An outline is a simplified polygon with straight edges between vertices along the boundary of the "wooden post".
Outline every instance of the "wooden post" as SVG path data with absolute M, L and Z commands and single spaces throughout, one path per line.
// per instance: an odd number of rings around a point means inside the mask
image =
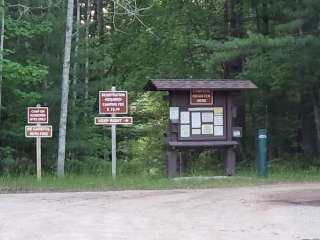
M 116 125 L 112 125 L 111 127 L 112 143 L 112 177 L 115 181 L 116 177 L 116 168 L 117 164 L 116 147 Z M 116 87 L 113 86 L 111 90 L 114 91 L 116 91 Z M 117 115 L 113 114 L 112 113 L 112 117 L 114 117 Z
M 236 162 L 236 158 L 235 151 L 233 147 L 227 147 L 226 151 L 225 152 L 225 161 L 226 175 L 229 176 L 234 176 L 235 174 Z M 232 110 L 233 102 L 233 98 L 231 93 L 227 93 L 226 99 L 227 99 L 226 105 L 227 129 L 226 135 L 227 139 L 227 141 L 232 141 L 232 129 L 233 117 Z
M 182 163 L 183 159 L 182 158 L 182 153 L 180 149 L 179 154 L 179 175 L 181 178 L 182 175 L 182 171 L 183 173 L 182 168 Z
M 169 147 L 168 146 L 167 153 L 167 175 L 169 178 L 176 177 L 177 171 L 177 160 L 178 156 L 177 151 L 172 149 Z
M 225 157 L 226 175 L 229 176 L 234 176 L 235 174 L 236 162 L 236 158 L 235 151 L 233 147 L 228 147 L 225 152 Z

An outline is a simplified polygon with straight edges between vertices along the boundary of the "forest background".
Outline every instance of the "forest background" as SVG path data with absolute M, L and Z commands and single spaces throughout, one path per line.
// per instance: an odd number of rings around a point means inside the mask
M 65 162 L 66 173 L 106 174 L 111 172 L 111 150 L 110 129 L 94 126 L 93 119 L 97 114 L 97 94 L 99 90 L 107 90 L 114 86 L 118 89 L 129 91 L 130 112 L 135 122 L 133 127 L 118 127 L 118 146 L 119 170 L 121 174 L 164 174 L 165 156 L 164 134 L 167 125 L 168 107 L 162 93 L 147 93 L 142 88 L 148 80 L 157 78 L 214 79 L 230 78 L 251 80 L 260 88 L 246 95 L 245 142 L 241 151 L 241 166 L 248 167 L 255 165 L 257 128 L 267 128 L 269 135 L 269 162 L 286 166 L 296 165 L 301 168 L 318 168 L 320 161 L 320 1 L 316 0 L 143 0 L 76 0 L 74 4 L 71 65 Z M 26 108 L 38 104 L 49 107 L 49 122 L 54 128 L 53 138 L 43 140 L 43 170 L 50 174 L 55 174 L 57 167 L 62 74 L 66 26 L 67 0 L 1 0 L 1 41 L 3 45 L 0 57 L 0 175 L 35 174 L 35 141 L 24 138 L 24 127 L 26 123 Z M 192 167 L 190 171 L 194 174 L 221 169 L 222 162 L 214 151 L 193 154 Z

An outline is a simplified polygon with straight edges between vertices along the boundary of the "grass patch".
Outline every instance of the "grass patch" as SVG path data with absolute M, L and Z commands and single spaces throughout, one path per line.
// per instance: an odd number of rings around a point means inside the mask
M 261 178 L 257 177 L 255 172 L 247 170 L 247 171 L 240 171 L 236 177 L 225 178 L 183 179 L 179 181 L 158 176 L 159 177 L 141 176 L 119 176 L 115 182 L 112 178 L 108 176 L 79 175 L 67 176 L 61 179 L 54 176 L 44 176 L 39 184 L 34 176 L 0 177 L 0 193 L 36 192 L 53 192 L 76 191 L 98 191 L 121 190 L 127 190 L 178 189 L 211 188 L 226 187 L 248 186 L 266 184 L 300 182 L 320 182 L 320 173 L 319 169 L 303 170 L 286 170 L 277 169 L 277 170 L 270 171 L 268 178 Z M 203 176 L 214 176 L 211 174 L 200 174 Z

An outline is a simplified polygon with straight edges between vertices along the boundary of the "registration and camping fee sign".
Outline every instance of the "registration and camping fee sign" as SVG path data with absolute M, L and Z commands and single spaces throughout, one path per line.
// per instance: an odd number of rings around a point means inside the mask
M 111 145 L 112 145 L 111 149 L 112 155 L 112 176 L 114 180 L 116 178 L 117 160 L 116 151 L 117 153 L 116 134 L 116 125 L 133 125 L 133 118 L 128 116 L 118 117 L 114 116 L 117 114 L 128 114 L 128 91 L 116 91 L 116 87 L 112 87 L 111 91 L 99 91 L 99 114 L 109 114 L 113 116 L 105 117 L 97 117 L 94 119 L 95 125 L 111 125 Z
M 127 91 L 100 91 L 99 94 L 99 113 L 102 114 L 127 114 L 128 110 L 128 96 Z
M 27 110 L 27 114 L 28 124 L 48 124 L 48 107 L 28 107 Z

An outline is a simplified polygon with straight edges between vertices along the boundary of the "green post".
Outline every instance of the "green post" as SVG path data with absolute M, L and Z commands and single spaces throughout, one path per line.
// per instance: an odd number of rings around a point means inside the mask
M 261 177 L 266 177 L 267 175 L 267 165 L 268 163 L 267 158 L 268 153 L 267 149 L 268 149 L 267 143 L 268 145 L 267 130 L 265 129 L 259 129 L 258 132 L 258 156 L 257 161 L 258 175 Z

